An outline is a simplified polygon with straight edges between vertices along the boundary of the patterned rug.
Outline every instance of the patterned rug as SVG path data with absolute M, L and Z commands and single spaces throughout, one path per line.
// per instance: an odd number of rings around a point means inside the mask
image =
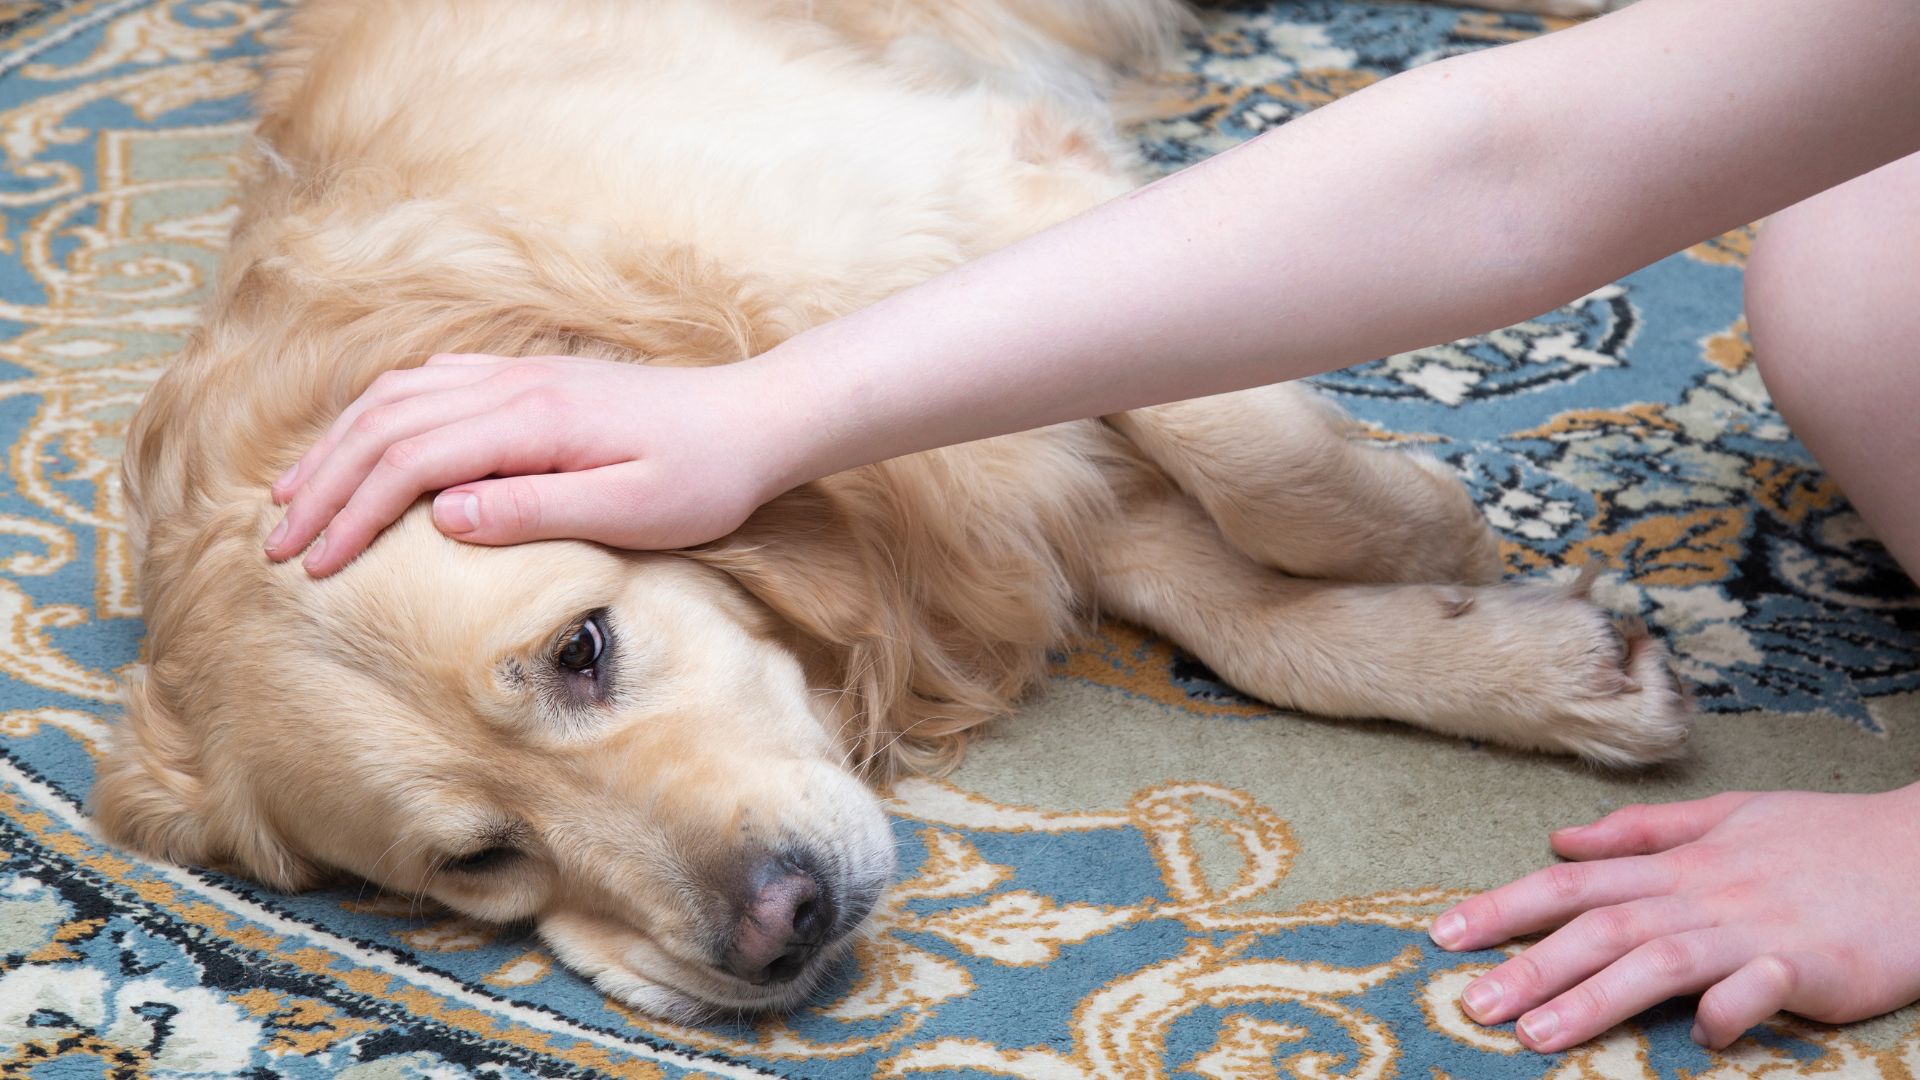
M 1920 1077 L 1920 1012 L 1839 1029 L 1777 1020 L 1718 1055 L 1689 1042 L 1687 1003 L 1672 1003 L 1573 1053 L 1543 1058 L 1463 1018 L 1454 995 L 1502 954 L 1444 955 L 1419 930 L 1437 906 L 1545 863 L 1544 833 L 1629 800 L 1683 798 L 1733 786 L 1877 790 L 1920 776 L 1920 600 L 1779 421 L 1750 362 L 1739 297 L 1747 231 L 1674 256 L 1546 317 L 1482 338 L 1383 360 L 1318 380 L 1383 439 L 1423 443 L 1466 476 L 1502 534 L 1515 573 L 1552 575 L 1600 556 L 1620 571 L 1603 598 L 1642 615 L 1670 641 L 1706 712 L 1690 758 L 1656 773 L 1622 777 L 1380 725 L 1284 716 L 1240 698 L 1163 643 L 1113 625 L 1058 662 L 1054 685 L 947 780 L 903 782 L 893 794 L 904 872 L 877 934 L 816 1007 L 748 1026 L 689 1029 L 651 1022 L 607 1001 L 519 929 L 487 927 L 363 888 L 281 897 L 231 878 L 131 859 L 97 840 L 82 809 L 114 710 L 114 671 L 135 660 L 141 638 L 114 470 L 128 412 L 181 342 L 231 219 L 235 179 L 249 150 L 246 101 L 278 10 L 253 0 L 0 0 L 0 427 L 7 450 L 0 505 L 0 1076 L 679 1076 L 1120 1078 L 1597 1078 Z M 1409 65 L 1541 32 L 1541 20 L 1422 5 L 1283 2 L 1209 10 L 1141 143 L 1155 169 L 1176 169 Z

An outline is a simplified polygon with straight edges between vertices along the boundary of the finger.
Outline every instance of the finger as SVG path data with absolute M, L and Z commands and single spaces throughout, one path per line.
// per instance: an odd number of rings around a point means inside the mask
M 1555 1052 L 1584 1042 L 1651 1007 L 1673 997 L 1700 992 L 1739 968 L 1752 953 L 1741 948 L 1742 939 L 1732 931 L 1711 927 L 1658 938 L 1641 945 L 1579 985 L 1520 1017 L 1515 1030 L 1523 1045 L 1542 1053 Z
M 1703 799 L 1669 804 L 1639 804 L 1623 807 L 1592 823 L 1559 830 L 1551 834 L 1550 841 L 1556 852 L 1569 859 L 1586 860 L 1655 853 L 1697 840 L 1754 795 L 1749 792 L 1730 792 Z
M 515 425 L 496 414 L 470 417 L 392 445 L 326 524 L 324 532 L 304 558 L 303 565 L 315 578 L 331 574 L 362 552 L 380 531 L 400 517 L 423 494 L 495 473 L 543 472 L 552 467 L 551 438 L 534 425 Z
M 1700 928 L 1707 923 L 1698 906 L 1667 896 L 1592 909 L 1578 916 L 1561 929 L 1474 981 L 1463 993 L 1461 1002 L 1471 1016 L 1482 1024 L 1501 1023 L 1535 1007 L 1585 980 L 1648 941 Z
M 1676 872 L 1667 862 L 1650 855 L 1585 863 L 1559 863 L 1463 902 L 1435 919 L 1429 933 L 1441 947 L 1454 951 L 1485 948 L 1517 937 L 1562 925 L 1582 912 L 1669 893 L 1676 882 Z
M 514 397 L 515 388 L 484 381 L 441 392 L 417 395 L 361 414 L 339 441 L 313 467 L 292 498 L 280 525 L 268 536 L 267 555 L 278 562 L 299 553 L 323 531 L 383 461 L 407 473 L 407 460 L 424 447 L 414 441 L 424 433 L 458 424 L 499 409 Z M 441 480 L 436 487 L 485 476 L 491 470 L 483 468 Z M 478 457 L 490 460 L 502 450 L 480 439 L 475 447 Z M 498 430 L 514 421 L 502 416 L 493 426 L 495 439 L 509 433 Z M 409 499 L 432 488 L 415 488 Z
M 434 522 L 445 534 L 476 544 L 503 545 L 533 540 L 567 538 L 588 540 L 626 549 L 647 550 L 688 546 L 718 538 L 739 525 L 722 513 L 689 517 L 680 505 L 665 505 L 647 482 L 653 471 L 643 463 L 627 462 L 587 470 L 516 476 L 459 485 L 435 497 Z
M 1749 1030 L 1786 1008 L 1803 986 L 1808 969 L 1817 965 L 1817 959 L 1801 954 L 1770 954 L 1755 958 L 1709 989 L 1700 999 L 1692 1032 L 1693 1041 L 1711 1049 L 1723 1049 Z
M 475 365 L 429 370 L 423 367 L 384 372 L 336 418 L 327 431 L 298 461 L 275 481 L 271 489 L 274 502 L 283 504 L 290 500 L 300 487 L 302 477 L 310 477 L 362 415 L 371 410 L 419 395 L 468 385 L 486 378 L 490 372 Z

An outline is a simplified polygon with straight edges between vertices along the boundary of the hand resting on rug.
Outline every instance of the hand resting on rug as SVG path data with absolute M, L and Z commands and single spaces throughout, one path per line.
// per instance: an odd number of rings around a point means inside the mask
M 1433 940 L 1449 950 L 1479 949 L 1559 926 L 1558 930 L 1471 984 L 1463 994 L 1464 1007 L 1482 1024 L 1518 1020 L 1518 1035 L 1527 1046 L 1545 1052 L 1570 1048 L 1673 996 L 1701 993 L 1693 1039 L 1711 1048 L 1723 1047 L 1782 1009 L 1824 1022 L 1848 1022 L 1900 1008 L 1920 996 L 1920 992 L 1920 783 L 1882 794 L 1728 793 L 1687 803 L 1627 806 L 1593 823 L 1559 830 L 1550 837 L 1555 850 L 1569 860 L 1463 902 L 1433 922 Z

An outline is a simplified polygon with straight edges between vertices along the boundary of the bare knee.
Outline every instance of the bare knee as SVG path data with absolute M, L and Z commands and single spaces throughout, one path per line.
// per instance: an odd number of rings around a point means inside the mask
M 1911 342 L 1920 336 L 1920 308 L 1913 304 L 1912 289 L 1920 263 L 1920 154 L 1850 182 L 1778 214 L 1762 226 L 1748 263 L 1746 282 L 1748 318 L 1756 363 L 1777 407 L 1797 435 L 1910 573 L 1920 568 L 1920 507 L 1915 498 L 1920 476 L 1906 463 L 1920 460 L 1920 431 L 1910 420 L 1920 404 L 1920 367 L 1912 363 Z
M 1834 304 L 1835 294 L 1848 292 L 1844 278 L 1851 274 L 1841 240 L 1833 231 L 1834 209 L 1805 202 L 1772 217 L 1761 226 L 1750 255 L 1745 276 L 1745 304 L 1755 363 L 1776 406 L 1792 426 L 1802 423 L 1806 406 L 1817 399 L 1820 385 L 1837 374 L 1831 368 L 1846 361 L 1837 354 L 1831 334 L 1835 320 L 1843 314 Z
M 1747 311 L 1756 360 L 1766 384 L 1788 421 L 1804 410 L 1810 396 L 1873 363 L 1912 304 L 1910 292 L 1920 225 L 1913 210 L 1920 205 L 1920 155 L 1914 155 L 1824 192 L 1776 214 L 1761 226 L 1748 262 L 1745 282 Z
M 1755 363 L 1776 407 L 1792 425 L 1818 377 L 1813 374 L 1824 362 L 1817 344 L 1818 307 L 1801 284 L 1818 275 L 1820 265 L 1831 260 L 1818 231 L 1801 225 L 1790 210 L 1763 223 L 1749 256 L 1744 283 L 1746 314 Z
M 1745 280 L 1746 309 L 1756 363 L 1774 401 L 1791 426 L 1818 420 L 1812 414 L 1838 381 L 1860 374 L 1883 345 L 1890 314 L 1906 309 L 1911 299 L 1892 295 L 1892 283 L 1906 280 L 1912 267 L 1901 265 L 1913 257 L 1904 243 L 1890 234 L 1912 226 L 1888 218 L 1889 195 L 1920 183 L 1920 158 L 1912 158 L 1850 182 L 1777 213 L 1761 226 L 1748 261 Z

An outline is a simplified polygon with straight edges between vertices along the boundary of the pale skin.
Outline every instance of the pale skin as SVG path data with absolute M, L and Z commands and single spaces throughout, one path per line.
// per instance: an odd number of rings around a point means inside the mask
M 446 534 L 484 545 L 569 536 L 637 549 L 686 546 L 723 536 L 779 491 L 844 468 L 948 444 L 1287 379 L 1497 328 L 1560 305 L 1670 252 L 1772 213 L 1748 266 L 1748 309 L 1758 361 L 1783 413 L 1909 573 L 1920 563 L 1920 375 L 1911 343 L 1920 339 L 1920 65 L 1920 6 L 1905 0 L 1643 0 L 1627 10 L 1539 39 L 1438 63 L 1387 80 L 1219 157 L 736 365 L 704 369 L 652 368 L 560 357 L 443 356 L 378 381 L 273 489 L 288 511 L 267 552 L 323 576 L 341 567 L 420 495 L 436 491 L 434 521 Z M 1769 793 L 1627 809 L 1551 837 L 1565 862 L 1469 900 L 1436 919 L 1431 933 L 1445 949 L 1477 949 L 1548 929 L 1548 937 L 1470 985 L 1464 1003 L 1481 1023 L 1517 1021 L 1520 1040 L 1538 1051 L 1564 1050 L 1671 996 L 1702 992 L 1695 1039 L 1719 1048 L 1781 1009 L 1836 1023 L 1873 1016 L 1920 997 L 1920 784 L 1877 795 Z M 1260 212 L 1276 191 L 1312 213 Z

